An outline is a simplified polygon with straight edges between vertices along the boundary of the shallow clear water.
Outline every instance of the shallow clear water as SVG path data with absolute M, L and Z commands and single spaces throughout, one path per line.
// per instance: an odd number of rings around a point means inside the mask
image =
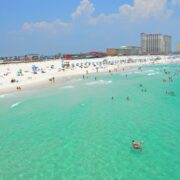
M 44 89 L 27 92 L 0 95 L 0 179 L 49 179 L 63 179 L 68 180 L 81 179 L 86 180 L 91 179 L 95 180 L 108 179 L 146 179 L 159 180 L 179 179 L 180 171 L 180 74 L 174 75 L 175 71 L 180 70 L 180 65 L 170 65 L 168 66 L 144 67 L 142 72 L 137 69 L 134 69 L 128 72 L 128 77 L 126 78 L 125 73 L 109 74 L 102 74 L 96 75 L 97 81 L 94 80 L 95 75 L 89 75 L 89 78 L 84 80 L 77 78 L 66 83 L 62 84 L 56 84 Z M 131 139 L 138 141 L 144 141 L 142 153 L 131 148 Z M 173 76 L 173 82 L 163 82 L 163 79 L 168 79 L 169 76 Z M 166 95 L 166 91 L 175 91 L 175 96 Z M 164 69 L 170 72 L 170 74 L 164 74 Z M 144 88 L 148 92 L 141 92 Z M 128 95 L 130 101 L 125 100 Z M 144 87 L 139 87 L 141 83 Z

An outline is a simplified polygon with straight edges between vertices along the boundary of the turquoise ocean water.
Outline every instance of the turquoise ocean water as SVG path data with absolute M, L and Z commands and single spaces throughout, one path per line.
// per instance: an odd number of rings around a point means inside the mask
M 167 66 L 155 66 L 143 67 L 141 72 L 137 67 L 127 72 L 128 75 L 126 79 L 125 73 L 103 74 L 96 75 L 97 81 L 94 80 L 95 75 L 89 75 L 88 79 L 83 80 L 79 77 L 62 84 L 58 83 L 49 87 L 38 90 L 32 88 L 32 91 L 0 95 L 0 179 L 10 180 L 15 179 L 20 179 L 27 180 L 31 179 L 44 180 L 90 180 L 112 180 L 126 179 L 149 180 L 172 180 L 180 179 L 180 73 L 179 75 L 180 65 L 175 64 Z M 143 151 L 132 150 L 131 143 L 133 139 L 137 141 L 143 141 Z M 169 77 L 172 77 L 173 82 L 169 82 Z M 166 94 L 166 91 L 175 93 Z M 164 78 L 167 82 L 162 82 Z M 126 100 L 127 95 L 130 100 Z

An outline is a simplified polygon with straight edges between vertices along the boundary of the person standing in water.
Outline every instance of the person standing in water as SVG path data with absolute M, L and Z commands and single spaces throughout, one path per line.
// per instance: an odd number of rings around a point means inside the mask
M 142 151 L 142 144 L 144 143 L 140 142 L 142 143 L 136 142 L 133 140 L 132 141 L 132 145 L 133 149 L 139 149 L 137 150 Z

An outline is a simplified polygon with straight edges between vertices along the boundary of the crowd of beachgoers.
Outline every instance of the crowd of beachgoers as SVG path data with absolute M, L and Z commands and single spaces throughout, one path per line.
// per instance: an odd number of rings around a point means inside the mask
M 54 60 L 50 61 L 36 62 L 22 63 L 4 64 L 0 64 L 0 92 L 12 91 L 17 90 L 17 91 L 25 89 L 29 85 L 36 85 L 42 83 L 42 82 L 55 83 L 56 78 L 61 78 L 71 76 L 80 75 L 84 75 L 88 73 L 92 73 L 109 72 L 124 70 L 127 68 L 136 66 L 140 67 L 144 65 L 159 64 L 165 64 L 172 63 L 180 61 L 180 57 L 166 56 L 133 56 L 129 57 L 125 56 L 126 57 L 110 57 L 94 59 L 75 60 L 65 61 L 61 59 Z

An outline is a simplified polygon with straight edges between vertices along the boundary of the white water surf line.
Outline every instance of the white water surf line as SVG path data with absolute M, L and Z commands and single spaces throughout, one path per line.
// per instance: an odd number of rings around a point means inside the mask
M 12 103 L 11 108 L 14 108 L 20 105 L 21 103 L 22 105 L 22 102 L 18 102 L 13 104 Z

